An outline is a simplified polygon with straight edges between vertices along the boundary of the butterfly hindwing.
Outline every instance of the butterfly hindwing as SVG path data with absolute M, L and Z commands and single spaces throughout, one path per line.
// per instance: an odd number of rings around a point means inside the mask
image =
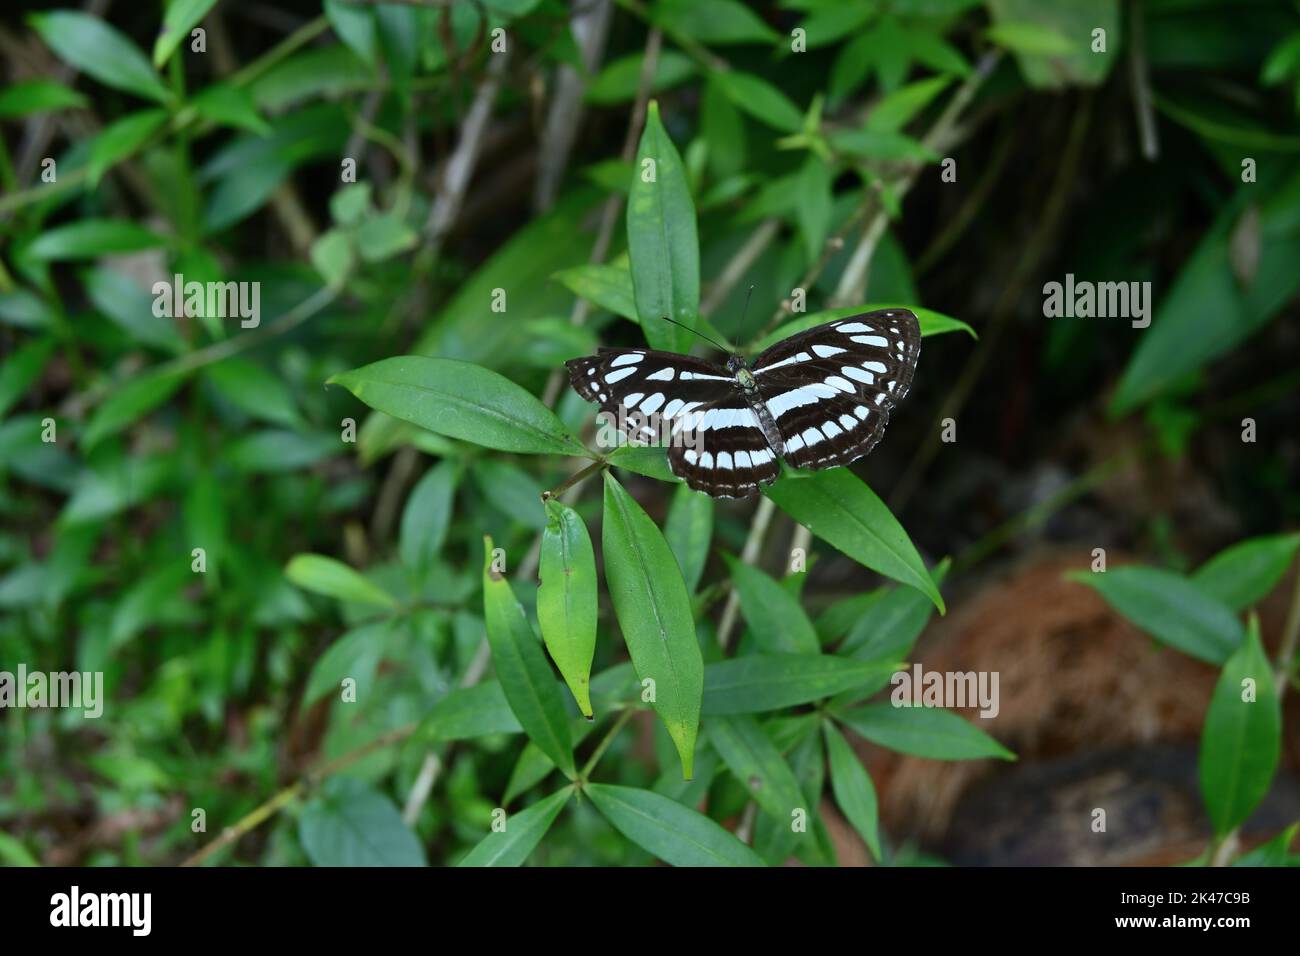
M 851 316 L 810 329 L 785 339 L 763 352 L 754 362 L 754 378 L 783 438 L 785 458 L 795 468 L 820 469 L 847 464 L 869 453 L 882 436 L 894 405 L 908 393 L 920 349 L 920 330 L 916 318 L 909 310 L 891 309 Z
M 693 489 L 703 491 L 714 497 L 745 497 L 757 491 L 761 483 L 771 483 L 779 474 L 779 460 L 765 438 L 755 411 L 738 389 L 733 389 L 729 395 L 686 416 L 675 426 L 674 432 L 685 430 L 688 441 L 674 441 L 669 443 L 668 458 L 670 469 Z

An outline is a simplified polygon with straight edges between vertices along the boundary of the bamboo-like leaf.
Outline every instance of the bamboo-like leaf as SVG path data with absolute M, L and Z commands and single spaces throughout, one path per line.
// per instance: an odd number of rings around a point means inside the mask
M 1261 644 L 1257 619 L 1252 615 L 1247 636 L 1241 647 L 1225 663 L 1208 708 L 1202 738 L 1199 764 L 1201 791 L 1216 833 L 1223 835 L 1244 821 L 1268 792 L 1279 761 L 1281 742 L 1281 713 L 1272 668 Z
M 611 599 L 639 679 L 654 681 L 654 706 L 672 738 L 680 756 L 684 777 L 690 778 L 703 690 L 703 665 L 688 593 L 679 567 L 660 530 L 608 471 L 605 476 L 603 543 L 605 572 Z
M 575 790 L 572 786 L 568 786 L 541 800 L 519 813 L 507 816 L 504 830 L 491 832 L 456 865 L 463 867 L 512 867 L 522 865 L 544 836 Z
M 865 662 L 827 655 L 758 654 L 711 663 L 704 668 L 704 714 L 715 715 L 764 712 L 812 702 L 841 693 L 894 671 L 899 665 L 894 662 Z
M 497 675 L 511 709 L 530 738 L 570 777 L 575 775 L 571 738 L 559 688 L 529 623 L 505 576 L 493 568 L 491 537 L 484 537 L 485 556 L 483 576 L 484 610 L 488 640 Z
M 881 856 L 878 822 L 878 802 L 874 786 L 867 771 L 842 735 L 831 722 L 827 721 L 823 725 L 829 759 L 832 788 L 837 804 L 865 842 L 873 857 L 879 862 Z
M 840 720 L 866 739 L 895 751 L 938 760 L 974 759 L 992 757 L 1010 760 L 1017 759 L 1014 754 L 993 738 L 954 712 L 942 708 L 915 706 L 894 706 L 888 702 L 869 705 L 837 715 Z
M 695 212 L 681 158 L 662 124 L 656 102 L 651 101 L 638 150 L 627 212 L 628 245 L 636 307 L 647 341 L 652 347 L 681 352 L 689 346 L 689 332 L 662 320 L 665 315 L 692 327 L 699 311 L 699 248 Z
M 575 510 L 554 498 L 546 502 L 547 523 L 543 533 L 540 556 L 540 584 L 538 592 L 537 616 L 545 644 L 582 712 L 587 718 L 592 716 L 589 682 L 597 629 L 597 583 L 594 550 L 583 520 Z
M 732 834 L 707 817 L 677 802 L 652 791 L 613 785 L 589 784 L 585 789 L 593 804 L 626 838 L 672 866 L 764 866 L 762 859 Z

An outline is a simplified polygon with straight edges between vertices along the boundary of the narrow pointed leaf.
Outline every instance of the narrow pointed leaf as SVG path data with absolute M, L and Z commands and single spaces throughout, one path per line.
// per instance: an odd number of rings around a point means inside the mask
M 878 803 L 875 788 L 867 771 L 842 735 L 830 721 L 823 724 L 830 765 L 831 783 L 836 802 L 845 816 L 864 840 L 874 859 L 879 861 L 881 857 L 878 822 Z
M 544 654 L 506 577 L 492 567 L 492 540 L 485 537 L 485 557 L 483 577 L 485 622 L 494 667 L 510 707 L 528 736 L 571 778 L 575 773 L 571 739 L 560 690 Z
M 1015 755 L 993 738 L 954 712 L 940 708 L 913 706 L 895 706 L 889 702 L 869 705 L 837 715 L 842 722 L 867 739 L 891 750 L 939 760 L 976 759 L 990 757 L 1015 760 Z
M 704 683 L 702 655 L 697 641 L 689 595 L 674 556 L 658 527 L 608 472 L 605 477 L 603 543 L 605 574 L 614 608 L 639 680 L 654 680 L 654 707 L 665 725 L 680 755 L 684 777 L 690 778 Z
M 704 669 L 704 713 L 710 715 L 756 713 L 809 703 L 847 691 L 896 670 L 898 663 L 864 662 L 827 655 L 760 654 L 710 663 Z
M 857 562 L 888 577 L 916 588 L 928 596 L 942 614 L 946 611 L 943 600 L 906 532 L 872 489 L 846 468 L 835 468 L 804 478 L 783 478 L 763 492 L 784 511 L 815 534 Z
M 1271 666 L 1260 641 L 1257 619 L 1252 618 L 1248 636 L 1239 649 L 1226 661 L 1210 702 L 1203 731 L 1199 765 L 1201 790 L 1216 833 L 1223 835 L 1245 821 L 1268 792 L 1279 761 L 1281 742 L 1280 706 Z
M 820 653 L 820 645 L 813 625 L 794 596 L 773 578 L 756 568 L 736 560 L 728 560 L 734 584 L 739 596 L 741 607 L 758 646 L 763 652 L 774 653 L 815 655 Z
M 594 550 L 583 520 L 575 510 L 555 499 L 546 501 L 547 523 L 543 533 L 540 557 L 540 582 L 537 607 L 538 621 L 546 646 L 583 714 L 592 717 L 589 682 L 597 629 L 597 583 Z
M 518 813 L 506 817 L 504 831 L 490 833 L 456 865 L 463 867 L 513 867 L 522 865 L 544 836 L 573 793 L 573 786 L 568 786 Z
M 661 123 L 657 102 L 651 102 L 638 148 L 627 212 L 628 245 L 636 308 L 648 343 L 653 347 L 673 351 L 686 351 L 690 337 L 688 331 L 661 320 L 666 315 L 693 328 L 699 309 L 699 248 L 695 212 L 680 155 Z
M 762 810 L 786 827 L 791 825 L 794 812 L 800 810 L 808 811 L 807 802 L 791 769 L 754 717 L 745 715 L 712 718 L 706 722 L 705 727 L 709 741 L 728 768 Z
M 589 784 L 585 791 L 598 811 L 627 838 L 666 863 L 680 867 L 764 866 L 762 859 L 732 834 L 707 817 L 655 792 L 622 786 Z
M 403 356 L 383 360 L 333 376 L 327 382 L 343 386 L 372 408 L 440 434 L 500 450 L 521 453 L 587 456 L 587 452 L 550 410 L 532 394 L 500 374 L 468 362 L 419 356 Z

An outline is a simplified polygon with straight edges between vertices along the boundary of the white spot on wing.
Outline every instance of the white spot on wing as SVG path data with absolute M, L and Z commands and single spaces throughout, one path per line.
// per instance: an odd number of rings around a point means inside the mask
M 844 366 L 841 370 L 844 375 L 856 381 L 870 385 L 875 383 L 875 376 L 871 373 L 863 370 L 854 366 Z
M 855 335 L 851 337 L 853 341 L 866 345 L 888 349 L 889 343 L 885 337 L 876 335 Z
M 845 379 L 838 376 L 832 376 L 825 379 L 825 384 L 832 386 L 842 392 L 850 394 L 854 393 L 856 390 L 854 385 Z
M 631 375 L 636 371 L 635 368 L 625 368 L 609 373 L 605 378 L 606 384 L 614 384 Z
M 860 333 L 864 333 L 873 331 L 873 327 L 860 322 L 854 322 L 838 325 L 837 330 L 845 334 Z
M 825 437 L 819 429 L 815 427 L 810 427 L 803 432 L 801 436 L 806 444 L 811 447 L 824 439 Z
M 617 357 L 610 363 L 612 367 L 617 367 L 638 364 L 645 356 L 641 353 L 627 353 Z
M 675 369 L 671 367 L 665 367 L 665 368 L 647 376 L 647 380 L 664 381 L 673 381 L 675 374 Z
M 828 358 L 846 352 L 846 349 L 834 346 L 822 344 L 816 344 L 812 346 L 812 350 L 819 358 Z
M 664 403 L 664 397 L 662 393 L 656 393 L 647 399 L 642 403 L 641 410 L 647 414 L 652 414 L 658 410 Z
M 717 467 L 731 470 L 733 467 L 732 457 L 730 452 L 723 451 L 718 454 L 717 459 Z

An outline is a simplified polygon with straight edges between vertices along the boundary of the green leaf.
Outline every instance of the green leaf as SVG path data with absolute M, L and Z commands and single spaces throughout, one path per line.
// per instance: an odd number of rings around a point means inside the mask
M 678 563 L 689 594 L 695 592 L 707 561 L 713 532 L 714 500 L 706 494 L 692 490 L 683 483 L 676 490 L 665 522 L 664 535 Z
M 459 468 L 455 462 L 444 461 L 427 471 L 411 491 L 401 518 L 399 534 L 399 554 L 403 563 L 416 571 L 427 569 L 443 547 L 450 524 L 456 486 L 459 478 Z
M 1031 22 L 1019 21 L 1005 21 L 987 29 L 986 34 L 990 40 L 1014 52 L 1039 56 L 1067 55 L 1073 50 L 1069 40 L 1054 31 Z
M 1008 760 L 1016 759 L 1014 754 L 993 738 L 954 712 L 940 708 L 913 706 L 895 706 L 889 702 L 881 702 L 838 714 L 838 719 L 868 740 L 895 751 L 938 760 L 957 760 L 995 757 Z
M 545 644 L 584 716 L 590 718 L 593 713 L 590 699 L 589 682 L 597 629 L 597 583 L 594 550 L 583 520 L 574 509 L 553 498 L 546 501 L 547 522 L 543 534 L 540 555 L 540 582 L 537 599 L 537 616 Z
M 874 160 L 911 160 L 928 163 L 938 161 L 938 154 L 918 140 L 899 132 L 866 128 L 836 131 L 829 138 L 831 143 L 836 149 L 852 155 Z
M 501 734 L 523 733 L 523 729 L 510 707 L 501 684 L 497 681 L 487 681 L 476 685 L 453 689 L 434 706 L 422 721 L 416 736 L 427 744 Z
M 882 98 L 871 111 L 866 123 L 866 129 L 875 132 L 898 132 L 922 110 L 950 85 L 951 78 L 946 76 L 927 78 L 905 86 Z
M 1276 837 L 1233 861 L 1231 865 L 1235 867 L 1276 867 L 1300 864 L 1300 856 L 1292 856 L 1289 852 L 1289 848 L 1300 831 L 1300 823 L 1296 823 L 1287 828 Z
M 21 841 L 6 833 L 0 831 L 0 861 L 9 866 L 22 867 L 37 867 L 41 865 L 38 861 Z
M 75 222 L 46 231 L 27 248 L 26 255 L 38 261 L 57 261 L 92 258 L 118 253 L 127 253 L 165 246 L 165 239 L 145 228 L 125 220 L 97 219 L 82 219 Z
M 822 253 L 831 219 L 833 201 L 832 196 L 832 171 L 821 157 L 810 153 L 805 161 L 798 180 L 797 205 L 800 228 L 805 240 L 807 262 L 814 262 Z
M 339 693 L 344 678 L 351 678 L 357 683 L 358 699 L 365 699 L 365 692 L 370 686 L 383 653 L 386 639 L 393 625 L 385 620 L 360 627 L 341 636 L 318 658 L 311 670 L 300 706 L 306 708 L 328 693 Z
M 897 663 L 864 662 L 826 655 L 758 654 L 711 663 L 704 667 L 703 711 L 707 716 L 763 712 L 814 702 L 852 689 L 896 669 Z
M 500 374 L 467 362 L 418 356 L 404 356 L 384 360 L 332 376 L 327 383 L 342 385 L 372 408 L 446 436 L 505 451 L 536 454 L 587 455 L 586 449 L 572 437 L 554 414 L 533 395 Z
M 295 555 L 285 566 L 285 575 L 294 584 L 306 590 L 342 601 L 392 608 L 397 606 L 396 600 L 388 593 L 348 566 L 332 558 L 317 554 L 305 553 Z
M 709 45 L 744 44 L 753 43 L 772 44 L 781 38 L 756 12 L 737 0 L 660 0 L 654 6 L 654 22 L 667 32 L 688 36 L 697 42 Z
M 165 402 L 185 381 L 187 373 L 183 371 L 155 371 L 145 373 L 140 377 L 126 384 L 108 398 L 96 411 L 87 425 L 80 441 L 84 449 L 92 448 L 105 438 L 122 430 Z
M 1256 603 L 1270 593 L 1284 574 L 1300 548 L 1300 532 L 1258 537 L 1241 542 L 1226 549 L 1208 561 L 1191 576 L 1191 583 L 1203 593 L 1235 611 L 1241 611 Z
M 673 866 L 764 866 L 762 859 L 732 834 L 707 817 L 655 792 L 623 786 L 588 784 L 585 790 L 595 807 L 624 836 L 659 859 Z
M 529 318 L 570 313 L 573 295 L 550 279 L 556 272 L 589 260 L 591 249 L 590 212 L 604 194 L 593 189 L 574 189 L 560 199 L 550 213 L 534 219 L 513 233 L 488 261 L 458 285 L 455 293 L 427 326 L 411 352 L 473 361 L 496 369 L 510 364 L 517 354 L 518 323 Z M 484 322 L 483 316 L 497 288 L 508 289 L 511 321 Z
M 589 102 L 604 105 L 633 101 L 639 88 L 643 62 L 643 54 L 635 53 L 610 61 L 589 83 L 585 95 Z M 680 85 L 697 72 L 694 62 L 685 54 L 671 49 L 663 49 L 655 65 L 655 73 L 650 89 L 653 94 Z
M 1185 577 L 1174 572 L 1142 566 L 1127 566 L 1096 573 L 1085 571 L 1070 573 L 1070 579 L 1093 588 L 1117 611 L 1154 638 L 1197 659 L 1221 666 L 1242 644 L 1244 633 L 1241 623 L 1228 607 L 1203 592 Z
M 605 573 L 610 596 L 639 680 L 654 680 L 655 696 L 652 704 L 664 723 L 680 755 L 684 777 L 690 779 L 703 691 L 704 669 L 689 597 L 679 566 L 660 530 L 609 472 L 605 472 L 603 546 Z
M 1069 85 L 1097 86 L 1103 82 L 1118 59 L 1123 40 L 1121 29 L 1119 0 L 1054 0 L 1051 4 L 1036 0 L 988 0 L 987 5 L 995 25 L 986 32 L 989 39 L 1013 52 L 1026 82 L 1033 88 L 1059 89 Z M 1095 50 L 1093 32 L 1096 28 L 1105 30 L 1105 50 Z
M 1300 237 L 1295 228 L 1296 195 L 1300 192 L 1300 174 L 1294 174 L 1259 205 L 1259 256 L 1249 283 L 1239 278 L 1234 264 L 1233 237 L 1246 211 L 1247 192 L 1225 205 L 1213 225 L 1181 269 L 1153 315 L 1145 313 L 1152 324 L 1144 331 L 1108 406 L 1112 417 L 1125 414 L 1172 388 L 1216 358 L 1226 354 L 1274 320 L 1300 287 L 1300 271 L 1293 267 L 1300 255 Z
M 1271 666 L 1260 641 L 1257 618 L 1252 615 L 1249 630 L 1243 643 L 1225 663 L 1209 704 L 1202 736 L 1199 763 L 1201 792 L 1217 835 L 1223 835 L 1245 821 L 1268 792 L 1279 761 L 1281 746 L 1281 721 L 1280 704 Z
M 358 229 L 356 237 L 356 247 L 364 261 L 371 263 L 378 262 L 391 258 L 414 247 L 418 241 L 418 234 L 396 214 L 387 212 L 377 214 L 364 221 Z
M 816 535 L 859 563 L 897 581 L 917 588 L 929 597 L 942 614 L 946 612 L 943 600 L 906 532 L 875 493 L 847 468 L 838 468 L 819 472 L 807 478 L 782 478 L 763 492 L 784 511 Z
M 639 322 L 632 276 L 627 266 L 588 264 L 559 271 L 553 277 L 577 295 L 608 311 L 634 322 Z
M 217 0 L 169 0 L 161 28 L 153 49 L 153 66 L 160 69 L 170 58 L 180 44 L 189 38 L 192 30 L 203 18 L 215 4 Z
M 743 612 L 759 649 L 768 653 L 817 655 L 820 651 L 820 645 L 813 625 L 794 596 L 777 581 L 757 568 L 729 558 L 728 563 Z
M 34 79 L 7 86 L 0 91 L 0 119 L 18 119 L 36 113 L 57 111 L 65 109 L 86 107 L 89 101 L 84 95 L 52 80 Z
M 808 804 L 791 769 L 754 717 L 748 716 L 714 717 L 706 722 L 705 729 L 710 742 L 732 774 L 764 812 L 786 827 L 790 825 L 795 810 L 808 810 Z
M 218 83 L 206 88 L 192 99 L 190 104 L 203 119 L 216 124 L 244 130 L 260 136 L 270 136 L 274 128 L 259 114 L 256 102 L 247 90 L 229 83 Z
M 863 839 L 875 860 L 881 859 L 878 819 L 878 803 L 875 788 L 867 771 L 842 735 L 829 720 L 823 726 L 829 760 L 832 791 L 842 812 Z
M 355 265 L 356 255 L 352 237 L 342 229 L 335 228 L 327 231 L 317 238 L 310 251 L 310 261 L 330 288 L 339 289 L 345 285 Z
M 657 102 L 651 102 L 638 149 L 633 182 L 627 209 L 628 245 L 636 308 L 647 342 L 654 348 L 683 352 L 689 348 L 689 332 L 662 320 L 665 315 L 692 328 L 699 311 L 699 248 L 694 207 L 680 157 L 660 120 Z
M 327 779 L 318 794 L 305 806 L 299 819 L 298 830 L 303 849 L 314 865 L 325 867 L 418 867 L 427 865 L 423 849 L 415 835 L 404 823 L 399 812 L 389 799 L 359 780 L 341 776 Z
M 484 537 L 485 556 L 483 573 L 484 609 L 488 640 L 496 673 L 511 709 L 530 738 L 571 778 L 575 773 L 571 739 L 560 691 L 524 612 L 505 577 L 493 568 L 492 539 Z
M 543 799 L 521 812 L 507 817 L 504 830 L 491 832 L 456 864 L 463 867 L 520 867 L 545 835 L 575 790 L 571 785 L 566 787 Z
M 666 449 L 661 446 L 640 446 L 627 444 L 620 446 L 608 454 L 607 459 L 611 465 L 662 481 L 679 484 L 681 480 L 672 474 L 667 462 Z
M 293 428 L 303 426 L 304 422 L 294 403 L 293 392 L 285 380 L 257 363 L 238 357 L 232 357 L 206 367 L 205 375 L 223 398 L 254 419 Z
M 803 128 L 803 115 L 796 105 L 778 88 L 755 75 L 735 70 L 728 70 L 711 74 L 722 90 L 735 106 L 765 124 L 787 133 L 798 133 Z
M 161 102 L 170 98 L 170 93 L 141 51 L 124 34 L 95 16 L 75 11 L 54 11 L 30 16 L 28 22 L 60 59 L 108 86 Z
M 41 375 L 56 343 L 50 337 L 30 340 L 7 355 L 0 367 L 0 419 L 4 416 L 13 405 L 23 397 Z
M 173 321 L 153 313 L 154 298 L 128 275 L 110 268 L 96 266 L 82 271 L 79 275 L 86 295 L 97 309 L 125 331 L 132 340 L 176 355 L 186 350 L 186 344 Z M 169 289 L 171 284 L 163 282 Z
M 896 661 L 907 659 L 917 639 L 932 615 L 934 608 L 924 595 L 912 588 L 892 588 L 870 604 L 855 621 L 837 652 L 857 660 Z M 942 583 L 950 563 L 946 558 L 930 573 L 937 586 Z

